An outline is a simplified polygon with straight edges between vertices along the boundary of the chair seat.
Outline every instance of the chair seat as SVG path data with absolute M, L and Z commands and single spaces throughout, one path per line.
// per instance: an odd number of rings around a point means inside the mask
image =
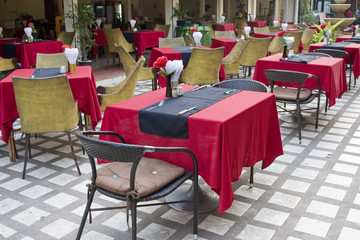
M 180 177 L 186 173 L 184 169 L 161 160 L 143 157 L 140 162 L 135 175 L 135 191 L 142 197 L 147 196 L 157 191 Z M 114 162 L 98 169 L 97 174 L 96 185 L 99 187 L 115 194 L 126 196 L 129 191 L 130 185 L 130 172 L 132 167 L 132 163 L 118 162 Z
M 276 99 L 281 100 L 292 101 L 296 101 L 297 89 L 298 88 L 289 88 L 275 87 L 273 91 L 273 92 L 275 95 Z M 300 91 L 300 95 L 299 98 L 300 102 L 306 101 L 307 100 L 312 96 L 312 92 L 310 91 L 304 90 L 306 91 Z

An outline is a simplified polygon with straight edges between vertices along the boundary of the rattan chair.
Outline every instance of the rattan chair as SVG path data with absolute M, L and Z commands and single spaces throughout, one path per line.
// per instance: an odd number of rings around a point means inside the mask
M 248 41 L 240 39 L 235 45 L 232 49 L 229 54 L 222 59 L 222 64 L 223 64 L 226 75 L 230 75 L 230 77 L 231 79 L 233 75 L 237 75 L 238 78 L 240 78 L 239 73 L 241 56 L 248 42 Z
M 192 36 L 188 33 L 186 33 L 186 37 L 188 45 L 188 46 L 193 45 L 191 46 L 195 46 L 195 42 Z
M 287 31 L 289 32 L 286 32 L 286 37 L 294 37 L 294 42 L 290 49 L 287 50 L 293 50 L 295 55 L 299 53 L 299 47 L 303 33 L 304 32 L 299 31 L 295 32 L 291 31 Z
M 81 174 L 74 150 L 70 134 L 70 130 L 76 128 L 79 122 L 79 114 L 77 105 L 74 100 L 66 74 L 53 77 L 41 78 L 26 78 L 13 76 L 13 84 L 17 109 L 20 117 L 21 131 L 26 135 L 26 144 L 24 165 L 22 177 L 24 180 L 26 172 L 26 168 L 29 154 L 31 158 L 30 143 L 30 135 L 35 134 L 53 132 L 65 132 L 67 133 L 73 158 L 79 175 Z
M 134 68 L 136 64 L 136 62 L 126 50 L 121 46 L 119 46 L 115 44 L 115 47 L 123 65 L 124 70 L 126 75 L 129 75 Z M 157 88 L 157 79 L 158 77 L 155 70 L 151 67 L 142 67 L 138 70 L 137 77 L 137 81 L 140 81 L 152 79 L 152 90 L 156 90 Z
M 239 30 L 241 32 L 243 29 L 243 27 L 248 26 L 247 19 L 248 18 L 244 17 L 242 18 L 237 18 L 236 21 L 235 26 L 236 24 L 236 28 L 239 34 Z M 245 34 L 243 33 L 238 36 Z
M 321 86 L 321 82 L 319 78 L 314 75 L 306 73 L 292 71 L 278 70 L 264 70 L 264 74 L 265 74 L 270 84 L 270 91 L 275 94 L 276 100 L 278 102 L 288 104 L 296 104 L 296 110 L 289 110 L 282 106 L 278 105 L 278 107 L 295 115 L 296 115 L 298 124 L 298 135 L 300 145 L 301 143 L 301 123 L 302 119 L 301 110 L 300 104 L 305 104 L 309 103 L 314 100 L 316 96 L 318 99 L 316 108 L 312 108 L 302 109 L 305 110 L 316 109 L 315 125 L 315 129 L 319 128 L 318 127 L 318 122 L 320 107 Z M 306 89 L 302 89 L 304 82 L 310 78 L 315 79 L 318 83 L 317 91 L 313 92 L 312 90 Z M 276 82 L 285 82 L 295 84 L 299 86 L 296 88 L 273 87 Z
M 309 53 L 304 53 L 301 55 L 306 55 L 304 56 L 309 55 L 314 55 L 320 57 L 328 57 L 332 58 L 332 56 L 328 54 L 324 53 L 316 52 L 307 52 Z
M 235 31 L 215 31 L 215 38 L 225 38 L 232 39 L 236 38 L 236 36 L 234 32 Z
M 198 48 L 194 48 L 188 63 L 187 67 L 183 70 L 179 80 L 184 83 L 194 85 L 199 85 L 214 84 L 219 82 L 219 72 L 221 65 L 222 58 L 224 53 L 224 46 L 219 48 L 208 49 Z
M 36 68 L 54 68 L 64 66 L 68 67 L 68 61 L 66 56 L 64 53 L 60 53 L 48 54 L 37 53 L 36 58 Z
M 17 61 L 17 59 L 15 58 L 11 58 L 7 59 L 0 57 L 0 80 L 7 76 L 14 70 L 17 68 L 18 68 Z
M 350 42 L 360 44 L 360 39 L 349 39 L 347 40 L 342 41 L 344 42 Z
M 269 27 L 267 26 L 263 27 L 254 27 L 253 29 L 254 33 L 269 33 L 270 31 Z
M 72 49 L 75 45 L 75 32 L 69 32 L 61 31 L 59 36 L 57 37 L 57 41 L 61 41 L 63 44 L 64 45 L 69 45 Z
M 165 37 L 168 37 L 169 31 L 171 26 L 170 24 L 166 25 L 164 25 L 156 24 L 154 28 L 154 31 L 164 31 L 165 35 Z
M 284 49 L 284 46 L 282 42 L 281 41 L 279 36 L 275 36 L 273 40 L 271 42 L 268 49 L 269 54 L 271 55 L 279 53 L 283 53 Z
M 77 134 L 88 155 L 92 171 L 91 184 L 88 184 L 88 198 L 76 239 L 80 239 L 85 225 L 88 214 L 94 211 L 98 211 L 120 209 L 126 208 L 127 218 L 131 209 L 131 230 L 132 240 L 136 240 L 137 230 L 137 207 L 152 206 L 162 204 L 189 202 L 193 203 L 193 229 L 194 239 L 197 239 L 198 188 L 198 171 L 197 160 L 193 152 L 187 148 L 175 147 L 157 147 L 125 144 L 123 138 L 115 132 L 96 132 L 90 131 Z M 189 200 L 181 200 L 174 202 L 147 203 L 147 202 L 165 197 L 184 183 L 187 179 L 193 181 L 193 197 Z M 179 156 L 177 162 L 184 161 L 182 158 L 189 157 L 190 165 L 194 171 L 189 171 L 161 160 L 149 158 L 142 156 L 148 152 L 170 153 Z M 123 201 L 128 203 L 120 206 L 96 208 L 92 208 L 93 199 L 96 191 L 108 197 Z M 118 138 L 121 143 L 110 142 L 88 137 L 88 135 L 111 135 Z M 111 163 L 100 168 L 96 168 L 95 158 L 111 161 Z
M 133 97 L 134 95 L 136 85 L 138 78 L 138 74 L 140 70 L 143 66 L 145 62 L 145 57 L 141 56 L 129 74 L 127 74 L 125 79 L 118 84 L 114 86 L 110 86 L 106 87 L 101 86 L 97 87 L 98 97 L 99 102 L 101 111 L 104 112 L 106 107 L 111 104 L 125 100 Z
M 178 37 L 174 38 L 159 38 L 159 47 L 163 48 L 166 47 L 182 47 L 186 46 L 185 43 L 184 38 L 182 37 Z
M 206 26 L 209 27 L 210 31 L 209 30 L 210 36 L 211 39 L 215 38 L 215 32 L 212 26 L 211 22 L 207 21 L 206 22 Z
M 302 52 L 308 52 L 309 48 L 310 47 L 313 36 L 316 32 L 316 31 L 317 30 L 308 28 L 306 29 L 305 29 L 301 38 L 301 43 L 302 41 L 303 48 Z
M 279 32 L 280 31 L 280 27 L 278 26 L 268 26 L 269 30 L 269 32 Z

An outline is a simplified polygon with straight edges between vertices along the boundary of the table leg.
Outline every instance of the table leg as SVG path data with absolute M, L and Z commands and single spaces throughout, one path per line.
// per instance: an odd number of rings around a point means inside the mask
M 12 131 L 11 134 L 8 140 L 8 146 L 10 162 L 15 162 L 16 160 L 16 151 L 14 138 L 14 134 Z

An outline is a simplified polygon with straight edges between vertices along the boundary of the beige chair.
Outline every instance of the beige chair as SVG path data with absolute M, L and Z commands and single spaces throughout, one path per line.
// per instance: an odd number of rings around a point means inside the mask
M 303 33 L 302 31 L 292 32 L 294 31 L 288 31 L 287 33 L 286 31 L 286 36 L 289 37 L 294 37 L 294 42 L 290 49 L 287 50 L 293 50 L 294 52 L 294 54 L 298 54 L 300 52 L 298 51 L 301 40 Z
M 206 22 L 206 26 L 209 27 L 210 31 L 210 37 L 211 39 L 215 38 L 215 32 L 213 28 L 212 27 L 212 26 L 211 22 L 207 21 Z
M 57 41 L 61 41 L 64 45 L 69 45 L 72 49 L 75 45 L 75 32 L 69 32 L 61 31 L 58 37 L 57 36 Z
M 241 56 L 248 42 L 248 41 L 240 39 L 232 49 L 229 54 L 222 59 L 222 64 L 223 64 L 226 75 L 230 75 L 230 77 L 231 79 L 233 75 L 237 75 L 238 78 L 240 78 L 239 75 L 240 64 Z
M 170 28 L 171 25 L 170 24 L 166 25 L 164 25 L 156 24 L 154 28 L 154 31 L 164 31 L 166 37 L 168 37 L 169 32 Z
M 56 37 L 59 37 L 62 30 L 65 28 L 64 15 L 60 15 L 55 17 L 55 27 Z
M 269 32 L 279 32 L 280 31 L 280 27 L 278 26 L 268 26 L 269 30 Z
M 68 67 L 68 61 L 64 53 L 60 53 L 48 54 L 37 53 L 36 60 L 36 68 L 54 68 L 64 66 Z
M 222 58 L 224 53 L 224 47 L 219 48 L 209 49 L 198 48 L 194 48 L 189 61 L 187 67 L 183 70 L 179 80 L 184 83 L 194 85 L 201 85 L 214 84 L 219 82 L 219 72 L 221 65 Z
M 13 76 L 13 84 L 17 109 L 20 117 L 21 131 L 25 133 L 26 137 L 26 144 L 24 166 L 22 178 L 25 179 L 27 161 L 28 161 L 29 154 L 31 158 L 30 145 L 30 135 L 35 134 L 53 132 L 66 132 L 69 140 L 72 154 L 79 176 L 81 174 L 73 147 L 72 140 L 70 134 L 70 130 L 76 128 L 79 122 L 79 114 L 77 105 L 74 100 L 66 74 L 53 77 L 41 78 L 26 78 Z
M 244 18 L 240 18 L 236 19 L 236 24 L 235 22 L 236 28 L 236 29 L 240 30 L 244 29 L 242 28 L 249 25 L 248 24 L 246 18 L 247 17 L 242 17 Z
M 116 49 L 114 44 L 116 44 L 120 46 L 123 46 L 127 52 L 131 53 L 135 53 L 135 49 L 133 45 L 126 40 L 120 29 L 121 28 L 115 28 L 113 29 L 103 29 L 108 42 L 108 57 L 106 69 L 107 69 L 109 64 L 110 54 L 117 54 L 117 49 Z M 115 58 L 114 56 L 113 61 L 115 64 Z
M 4 78 L 10 74 L 11 72 L 17 68 L 18 68 L 17 62 L 17 58 L 13 58 L 7 59 L 0 57 L 0 80 Z
M 114 86 L 106 87 L 101 86 L 97 87 L 98 97 L 99 102 L 101 111 L 104 112 L 106 107 L 111 104 L 125 100 L 133 97 L 134 95 L 136 85 L 138 78 L 138 74 L 140 70 L 143 66 L 145 62 L 145 57 L 141 56 L 129 74 L 127 74 L 125 80 Z
M 305 29 L 301 38 L 301 40 L 303 48 L 302 52 L 308 52 L 309 48 L 310 47 L 313 36 L 316 32 L 316 31 L 317 30 L 308 28 L 306 29 Z
M 235 31 L 215 31 L 215 38 L 225 38 L 232 39 L 236 38 L 236 36 L 234 32 Z
M 267 38 L 250 38 L 248 43 L 245 48 L 242 55 L 241 56 L 240 65 L 244 67 L 244 72 L 246 77 L 247 68 L 249 68 L 249 77 L 251 74 L 251 67 L 255 67 L 256 65 L 257 60 L 260 58 L 266 57 L 269 46 L 272 39 L 271 37 Z
M 186 46 L 185 43 L 184 38 L 182 37 L 178 37 L 174 38 L 159 38 L 159 46 L 160 48 L 169 47 L 181 47 Z
M 188 45 L 189 47 L 190 45 L 195 46 L 195 42 L 192 36 L 191 37 L 189 33 L 186 33 L 186 37 Z
M 271 42 L 268 49 L 270 55 L 273 55 L 279 53 L 283 53 L 284 49 L 284 46 L 282 42 L 281 41 L 279 36 L 275 36 L 275 37 Z
M 254 33 L 266 33 L 270 32 L 270 30 L 268 26 L 264 26 L 266 27 L 254 27 L 253 29 Z
M 133 68 L 135 67 L 136 63 L 135 61 L 127 51 L 121 46 L 115 45 L 115 47 L 123 65 L 124 70 L 126 75 L 130 74 Z M 139 81 L 152 79 L 152 90 L 156 90 L 157 88 L 157 75 L 153 68 L 151 67 L 141 67 L 138 71 L 137 76 L 137 80 Z

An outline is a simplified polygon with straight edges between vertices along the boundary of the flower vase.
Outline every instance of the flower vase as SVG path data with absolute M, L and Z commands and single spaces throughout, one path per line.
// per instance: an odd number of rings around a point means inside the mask
M 200 48 L 201 48 L 201 42 L 196 42 L 195 45 L 195 47 Z
M 355 37 L 356 36 L 355 31 L 357 29 L 353 29 L 352 37 Z
M 172 93 L 171 80 L 171 75 L 170 75 L 166 77 L 166 97 L 172 97 Z
M 287 57 L 287 45 L 284 45 L 284 48 L 282 57 L 285 58 Z
M 27 40 L 29 43 L 33 42 L 33 37 L 32 36 L 28 36 L 27 39 Z

